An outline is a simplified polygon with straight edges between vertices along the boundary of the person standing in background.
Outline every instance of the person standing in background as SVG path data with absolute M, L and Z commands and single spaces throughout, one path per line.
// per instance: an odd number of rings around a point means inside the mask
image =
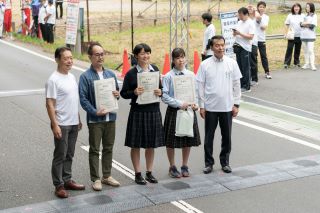
M 41 0 L 41 6 L 39 10 L 39 23 L 42 36 L 43 40 L 43 41 L 48 42 L 47 33 L 45 18 L 47 15 L 46 9 L 47 5 L 47 4 L 46 0 Z
M 294 66 L 300 67 L 300 57 L 301 45 L 302 43 L 300 37 L 301 32 L 301 28 L 300 23 L 304 22 L 303 21 L 303 17 L 301 13 L 302 11 L 301 5 L 299 3 L 295 3 L 291 8 L 291 12 L 287 17 L 285 21 L 286 29 L 285 33 L 286 35 L 291 28 L 294 32 L 294 40 L 288 40 L 287 48 L 285 56 L 284 64 L 284 68 L 286 69 L 290 66 L 292 57 L 293 47 L 294 49 Z
M 12 31 L 11 33 L 12 29 L 12 4 L 11 0 L 5 0 L 5 5 L 4 22 L 3 20 L 4 29 L 7 37 L 9 35 L 11 39 L 12 37 Z
M 215 34 L 215 28 L 213 24 L 212 23 L 213 16 L 209 13 L 205 13 L 203 14 L 202 15 L 202 20 L 203 24 L 207 27 L 206 28 L 204 32 L 203 45 L 201 56 L 202 54 L 202 61 L 212 56 L 213 54 L 212 50 L 211 50 L 209 45 L 209 41 Z
M 41 6 L 41 4 L 39 0 L 32 0 L 31 4 L 32 16 L 34 22 L 34 26 L 36 30 L 37 36 L 38 38 L 39 36 L 39 32 L 41 29 L 39 27 L 39 10 Z
M 255 27 L 254 36 L 252 40 L 252 46 L 250 56 L 250 67 L 251 79 L 250 86 L 254 86 L 258 85 L 258 66 L 257 62 L 258 50 L 258 44 L 256 28 L 256 17 L 261 15 L 255 10 L 257 9 L 252 6 L 253 5 L 248 5 L 247 8 L 249 13 L 249 17 L 252 21 L 253 22 Z
M 29 33 L 30 26 L 31 22 L 31 8 L 30 1 L 28 0 L 23 0 L 22 4 L 23 16 L 24 23 L 22 25 L 22 34 L 24 35 L 28 35 Z
M 3 1 L 4 0 L 0 0 L 0 39 L 2 39 L 3 35 L 3 25 L 4 17 L 5 9 L 5 5 Z
M 265 73 L 265 78 L 268 79 L 272 79 L 271 72 L 270 74 L 269 66 L 266 49 L 266 33 L 265 33 L 269 23 L 269 15 L 268 17 L 265 13 L 266 7 L 266 3 L 263 1 L 261 1 L 257 3 L 257 9 L 260 15 L 256 17 L 257 27 L 256 31 L 257 33 L 258 43 L 258 47 L 261 60 Z
M 61 19 L 63 18 L 63 0 L 56 0 L 56 17 L 57 19 Z M 58 13 L 58 6 L 60 9 L 60 18 L 59 18 Z
M 305 63 L 303 67 L 301 68 L 306 69 L 311 68 L 311 70 L 316 71 L 317 69 L 315 65 L 314 42 L 315 44 L 316 36 L 317 16 L 315 13 L 315 7 L 313 3 L 307 3 L 306 6 L 306 14 L 304 17 L 303 22 L 299 25 L 302 27 L 301 34 L 301 40 L 303 43 L 304 49 Z
M 46 8 L 46 17 L 44 19 L 46 23 L 46 28 L 47 42 L 50 43 L 54 43 L 54 27 L 56 20 L 55 7 L 53 3 L 53 0 L 48 0 L 48 6 Z

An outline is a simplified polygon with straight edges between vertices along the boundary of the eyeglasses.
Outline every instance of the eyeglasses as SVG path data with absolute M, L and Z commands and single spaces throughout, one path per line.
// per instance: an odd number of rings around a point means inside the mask
M 94 54 L 93 55 L 93 56 L 98 57 L 104 57 L 105 55 L 105 53 L 96 53 Z

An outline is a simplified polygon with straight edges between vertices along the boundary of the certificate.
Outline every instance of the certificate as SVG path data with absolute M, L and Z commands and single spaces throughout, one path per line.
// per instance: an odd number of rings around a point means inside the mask
M 190 75 L 182 75 L 178 76 L 174 76 L 173 80 L 174 92 L 175 99 L 185 102 L 189 104 L 194 104 L 196 103 L 195 86 L 194 77 Z
M 140 104 L 148 104 L 153 103 L 160 102 L 160 97 L 154 94 L 154 90 L 159 89 L 159 72 L 143 72 L 137 74 L 138 86 L 140 87 L 144 87 L 144 92 L 140 95 L 138 96 L 137 103 Z
M 103 79 L 94 81 L 94 85 L 95 95 L 96 105 L 98 110 L 103 109 L 104 109 L 108 112 L 111 112 L 118 109 L 118 103 L 117 99 L 113 94 L 112 92 L 116 90 L 115 79 L 113 78 L 109 78 L 107 79 Z

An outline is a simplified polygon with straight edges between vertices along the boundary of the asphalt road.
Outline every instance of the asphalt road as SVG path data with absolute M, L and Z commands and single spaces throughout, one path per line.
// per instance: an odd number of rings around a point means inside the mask
M 17 96 L 12 90 L 24 90 L 43 89 L 45 82 L 56 66 L 50 55 L 39 52 L 39 54 L 50 57 L 51 60 L 18 49 L 0 41 L 0 166 L 0 212 L 14 212 L 14 208 L 27 205 L 26 211 L 34 206 L 45 202 L 60 201 L 54 195 L 50 172 L 53 148 L 53 140 L 45 107 L 45 98 L 43 94 L 39 93 Z M 233 130 L 233 150 L 231 154 L 231 165 L 236 173 L 249 168 L 258 173 L 265 174 L 260 168 L 264 168 L 266 164 L 281 165 L 286 160 L 290 161 L 299 158 L 319 155 L 320 147 L 320 141 L 312 133 L 318 131 L 320 121 L 316 114 L 320 114 L 320 93 L 318 89 L 320 72 L 293 70 L 273 72 L 273 80 L 266 80 L 261 77 L 259 86 L 254 88 L 252 92 L 243 96 L 244 103 L 240 110 L 256 115 L 263 114 L 265 107 L 272 112 L 259 119 L 254 119 L 242 113 L 234 123 Z M 200 195 L 201 190 L 194 190 L 195 196 L 185 196 L 185 201 L 198 210 L 188 212 L 290 212 L 320 212 L 320 205 L 317 201 L 318 197 L 320 177 L 317 168 L 317 163 L 312 164 L 304 166 L 309 168 L 308 172 L 302 177 L 261 181 L 259 184 L 248 184 L 256 179 L 248 180 L 247 186 L 242 185 L 238 188 L 227 187 L 225 192 Z M 71 192 L 70 202 L 78 197 L 95 195 L 90 186 L 88 159 L 88 154 L 81 146 L 88 146 L 88 131 L 85 125 L 78 138 L 73 167 L 73 176 L 76 181 L 86 184 L 87 190 L 80 192 Z M 128 147 L 124 147 L 125 131 L 129 108 L 129 104 L 127 100 L 120 99 L 120 108 L 117 122 L 116 139 L 113 158 L 118 162 L 132 170 Z M 203 160 L 203 145 L 192 149 L 189 164 L 192 177 L 184 180 L 191 185 L 203 178 L 202 169 L 204 165 Z M 151 205 L 127 208 L 131 212 L 186 212 L 170 203 L 173 199 L 165 202 L 154 200 Z M 164 183 L 171 181 L 167 174 L 168 170 L 168 163 L 165 148 L 158 148 L 156 152 L 154 174 Z M 131 179 L 117 169 L 113 169 L 112 174 L 122 185 L 119 190 L 131 189 L 136 186 Z M 215 154 L 216 160 L 220 149 L 220 133 L 217 129 L 215 141 Z M 289 131 L 287 127 L 294 124 L 302 130 L 305 126 L 305 119 L 311 127 L 304 131 Z M 219 183 L 224 181 L 219 165 L 216 165 L 214 175 L 221 176 L 218 180 L 214 177 L 213 181 Z M 116 192 L 110 187 L 104 186 L 101 195 Z M 198 117 L 201 136 L 203 140 L 204 127 L 202 119 Z M 181 152 L 177 150 L 177 166 L 181 164 Z M 71 71 L 78 77 L 82 73 L 78 68 Z M 164 118 L 166 105 L 161 104 L 161 110 Z M 120 211 L 121 201 L 118 207 L 113 207 L 112 212 Z M 82 121 L 85 121 L 85 112 L 81 110 Z M 255 104 L 255 109 L 246 106 L 246 104 Z M 85 68 L 85 63 L 75 63 Z M 177 190 L 177 197 L 184 192 Z M 237 175 L 225 178 L 234 178 Z M 269 118 L 274 120 L 269 122 Z

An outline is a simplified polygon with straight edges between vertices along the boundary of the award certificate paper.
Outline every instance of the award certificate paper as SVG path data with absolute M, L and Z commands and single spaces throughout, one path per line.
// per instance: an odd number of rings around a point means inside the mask
M 97 109 L 99 110 L 103 108 L 104 109 L 108 112 L 110 112 L 114 111 L 118 109 L 118 103 L 117 99 L 113 94 L 112 92 L 116 90 L 115 79 L 113 78 L 109 78 L 107 79 L 103 79 L 94 81 L 95 98 L 96 102 Z
M 144 87 L 144 92 L 140 95 L 138 96 L 137 103 L 140 104 L 148 104 L 153 103 L 160 102 L 160 97 L 159 97 L 154 94 L 154 90 L 157 89 L 159 89 L 159 72 L 143 72 L 137 74 L 138 84 L 138 86 L 140 86 Z
M 173 80 L 174 92 L 175 99 L 191 104 L 195 104 L 196 102 L 195 88 L 194 77 L 190 75 L 181 75 L 179 76 L 174 76 Z

